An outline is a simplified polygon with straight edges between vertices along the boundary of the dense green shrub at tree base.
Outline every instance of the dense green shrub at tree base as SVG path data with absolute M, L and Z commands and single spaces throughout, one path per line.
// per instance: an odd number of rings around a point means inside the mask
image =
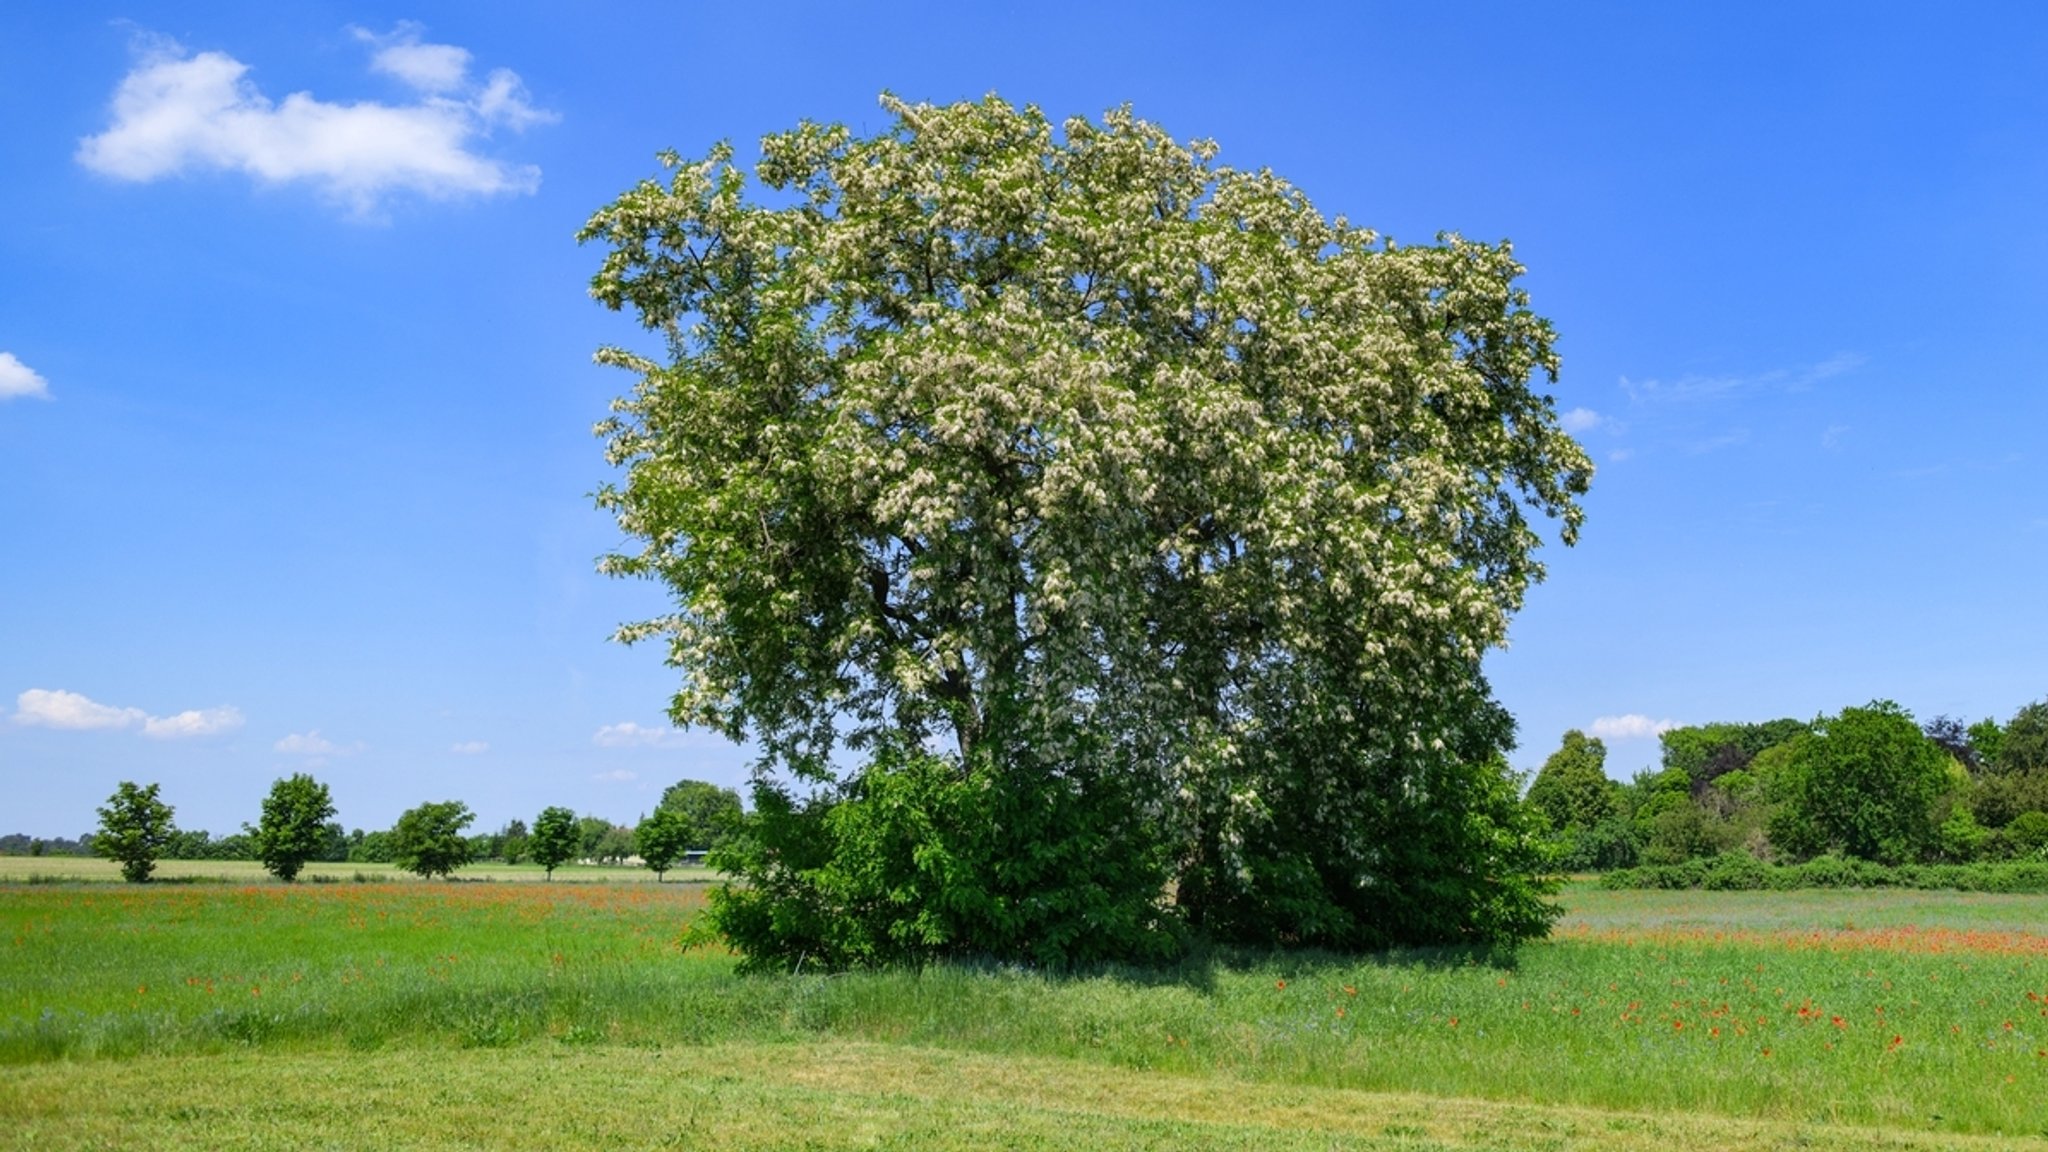
M 989 956 L 1025 959 L 1054 969 L 1117 960 L 1165 959 L 1178 948 L 1178 922 L 1164 902 L 1169 863 L 1163 838 L 1131 815 L 1131 808 L 1081 791 L 1102 782 L 1019 781 L 1015 773 L 960 772 L 945 758 L 891 744 L 843 792 L 798 798 L 787 788 L 764 780 L 754 785 L 753 813 L 709 855 L 710 865 L 748 880 L 711 891 L 716 924 L 752 968 L 842 968 Z

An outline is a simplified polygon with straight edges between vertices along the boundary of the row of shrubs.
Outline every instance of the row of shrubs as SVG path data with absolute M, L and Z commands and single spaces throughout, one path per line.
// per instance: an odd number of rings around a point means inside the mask
M 1611 889 L 1785 890 L 1815 888 L 1893 888 L 2013 893 L 2048 893 L 2048 862 L 2037 860 L 1986 863 L 1889 865 L 1839 856 L 1824 856 L 1796 864 L 1774 865 L 1744 853 L 1726 853 L 1676 864 L 1643 866 L 1609 871 L 1601 877 L 1602 886 Z

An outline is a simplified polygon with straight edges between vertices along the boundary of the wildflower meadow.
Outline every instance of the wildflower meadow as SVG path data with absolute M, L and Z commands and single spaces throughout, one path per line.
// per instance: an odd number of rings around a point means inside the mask
M 539 1139 L 560 1147 L 641 1146 L 824 1147 L 1067 1147 L 1078 1133 L 1110 1147 L 1604 1148 L 1793 1138 L 1817 1147 L 2029 1147 L 2048 1125 L 2048 896 L 1912 892 L 1792 893 L 1618 892 L 1573 885 L 1556 932 L 1507 956 L 1415 951 L 1364 957 L 1210 952 L 1169 970 L 1107 969 L 1064 977 L 998 964 L 839 974 L 740 975 L 728 950 L 697 928 L 703 884 L 382 883 L 14 884 L 0 903 L 0 1112 L 12 1147 L 258 1147 L 297 1130 L 336 1146 L 488 1147 Z

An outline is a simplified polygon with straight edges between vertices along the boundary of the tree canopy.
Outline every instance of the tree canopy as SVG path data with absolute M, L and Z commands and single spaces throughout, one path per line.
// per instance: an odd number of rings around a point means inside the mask
M 565 807 L 551 806 L 543 810 L 536 819 L 528 844 L 528 850 L 535 862 L 543 866 L 550 880 L 555 868 L 575 857 L 579 846 L 577 819 L 573 810 Z
M 580 237 L 608 248 L 591 291 L 667 340 L 666 361 L 608 347 L 598 357 L 640 377 L 599 429 L 621 478 L 598 497 L 636 544 L 603 567 L 667 585 L 675 611 L 621 630 L 623 640 L 660 639 L 683 677 L 670 716 L 762 747 L 753 818 L 725 857 L 749 882 L 719 894 L 726 928 L 751 955 L 830 962 L 832 946 L 788 929 L 903 905 L 878 935 L 900 956 L 972 951 L 1062 963 L 1156 951 L 1186 924 L 1225 938 L 1352 945 L 1522 938 L 1548 923 L 1521 808 L 1501 757 L 1513 730 L 1478 672 L 1540 568 L 1535 517 L 1575 539 L 1591 465 L 1531 381 L 1556 371 L 1550 324 L 1529 311 L 1511 248 L 1449 236 L 1406 247 L 1321 212 L 1276 174 L 1217 165 L 1213 143 L 1183 144 L 1125 110 L 1061 123 L 993 98 L 943 107 L 883 99 L 894 123 L 872 137 L 812 122 L 763 139 L 756 193 L 727 145 L 630 190 L 592 217 Z M 868 754 L 859 768 L 835 768 L 840 747 Z
M 1603 742 L 1575 729 L 1565 732 L 1560 748 L 1548 758 L 1531 784 L 1526 799 L 1540 813 L 1553 831 L 1585 830 L 1616 814 L 1618 786 L 1605 773 L 1606 748 Z
M 94 852 L 102 857 L 118 862 L 125 880 L 137 883 L 149 881 L 157 859 L 176 834 L 173 824 L 174 809 L 159 798 L 160 786 L 154 782 L 144 787 L 122 780 L 105 806 L 96 809 L 101 823 L 92 840 Z
M 393 863 L 424 878 L 438 875 L 446 878 L 471 860 L 470 844 L 462 833 L 475 819 L 473 812 L 461 801 L 426 802 L 403 813 L 391 830 L 391 854 Z
M 293 881 L 308 861 L 319 857 L 329 844 L 328 821 L 336 814 L 328 788 L 306 773 L 277 780 L 263 802 L 258 825 L 248 831 L 256 857 L 273 874 L 283 881 Z
M 743 814 L 742 802 L 737 792 L 704 781 L 685 779 L 665 789 L 657 808 L 675 817 L 678 836 L 682 837 L 681 850 L 709 849 L 739 824 Z

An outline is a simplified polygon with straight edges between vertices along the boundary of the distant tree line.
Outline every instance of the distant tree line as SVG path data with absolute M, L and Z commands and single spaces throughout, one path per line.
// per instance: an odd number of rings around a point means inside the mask
M 2003 723 L 1988 718 L 1970 725 L 1944 715 L 1922 724 L 1895 703 L 1880 700 L 1806 722 L 1791 719 L 1681 727 L 1661 734 L 1661 763 L 1623 784 L 1607 777 L 1603 741 L 1571 730 L 1532 781 L 1525 800 L 1548 831 L 1560 867 L 1578 871 L 1673 865 L 1736 853 L 1777 865 L 1835 857 L 1895 866 L 2048 859 L 2048 699 L 2026 705 Z
M 127 880 L 147 881 L 158 860 L 259 861 L 282 880 L 294 880 L 307 863 L 389 863 L 424 876 L 448 876 L 467 863 L 539 863 L 549 872 L 571 861 L 608 864 L 641 863 L 661 874 L 690 854 L 715 848 L 739 819 L 742 805 L 736 791 L 700 781 L 683 780 L 667 789 L 654 811 L 632 826 L 558 807 L 545 809 L 533 828 L 514 818 L 495 832 L 467 833 L 475 814 L 461 801 L 428 802 L 406 811 L 389 830 L 347 830 L 337 821 L 328 788 L 307 774 L 277 780 L 262 802 L 260 821 L 224 836 L 176 827 L 173 808 L 161 799 L 159 785 L 123 782 L 100 810 L 99 828 L 76 839 L 32 837 L 21 833 L 0 835 L 0 856 L 102 856 L 120 863 Z

